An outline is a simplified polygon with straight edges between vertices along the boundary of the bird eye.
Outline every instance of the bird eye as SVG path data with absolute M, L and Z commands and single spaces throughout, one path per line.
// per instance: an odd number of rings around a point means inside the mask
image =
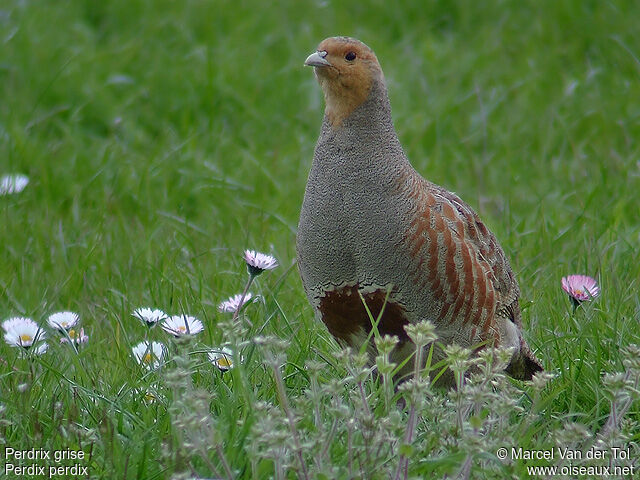
M 356 57 L 356 56 L 355 52 L 351 51 L 350 51 L 345 55 L 345 59 L 348 61 L 353 61 Z

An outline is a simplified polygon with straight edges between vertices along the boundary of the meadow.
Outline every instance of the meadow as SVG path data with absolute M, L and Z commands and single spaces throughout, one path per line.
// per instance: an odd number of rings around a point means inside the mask
M 338 1 L 114 0 L 101 2 L 5 0 L 0 6 L 0 175 L 18 173 L 30 178 L 23 192 L 0 195 L 0 320 L 29 316 L 47 332 L 48 351 L 40 355 L 0 341 L 0 462 L 8 478 L 7 466 L 83 466 L 86 478 L 527 478 L 532 465 L 558 467 L 558 478 L 601 478 L 601 466 L 640 468 L 640 334 L 640 144 L 640 3 L 631 1 L 370 1 L 348 6 Z M 526 338 L 549 374 L 526 384 L 505 377 L 491 358 L 452 392 L 431 386 L 425 375 L 397 390 L 390 388 L 385 339 L 379 339 L 378 378 L 357 353 L 343 352 L 314 316 L 302 289 L 295 262 L 295 233 L 304 189 L 323 115 L 322 94 L 304 60 L 324 37 L 353 35 L 374 48 L 386 75 L 396 128 L 409 159 L 423 176 L 457 193 L 478 212 L 500 241 L 519 280 Z M 235 320 L 217 306 L 246 286 L 245 248 L 273 255 L 280 265 L 256 277 L 250 289 L 253 297 Z M 159 327 L 149 328 L 131 314 L 140 306 L 199 318 L 205 329 L 189 338 L 173 338 Z M 601 295 L 575 309 L 559 282 L 574 272 L 597 278 Z M 77 312 L 88 341 L 75 346 L 47 325 L 48 315 L 61 311 Z M 136 360 L 131 349 L 146 338 L 166 345 L 164 364 L 152 370 Z M 233 368 L 226 370 L 208 360 L 207 351 L 224 346 L 231 348 Z M 49 460 L 8 458 L 8 449 L 51 451 Z M 471 362 L 462 351 L 450 350 L 451 367 L 464 372 Z M 554 458 L 526 459 L 526 451 L 556 451 Z M 561 458 L 556 447 L 581 453 L 582 459 Z M 85 452 L 83 459 L 53 457 L 63 452 Z M 605 459 L 587 458 L 593 449 L 607 453 Z M 633 478 L 628 469 L 610 478 Z

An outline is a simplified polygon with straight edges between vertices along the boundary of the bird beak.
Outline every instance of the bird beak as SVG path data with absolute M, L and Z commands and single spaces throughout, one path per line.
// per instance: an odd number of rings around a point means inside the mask
M 331 66 L 330 62 L 325 59 L 327 55 L 328 51 L 316 51 L 307 57 L 304 63 L 305 66 L 322 67 Z

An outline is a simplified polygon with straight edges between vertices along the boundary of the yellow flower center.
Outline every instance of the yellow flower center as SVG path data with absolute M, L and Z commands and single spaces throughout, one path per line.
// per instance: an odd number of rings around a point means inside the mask
M 147 403 L 152 403 L 156 401 L 156 397 L 153 393 L 149 392 L 146 392 L 144 396 L 145 401 L 149 402 Z
M 74 339 L 76 335 L 76 333 L 74 329 L 71 329 L 68 333 L 68 334 L 71 339 Z
M 61 321 L 61 326 L 66 329 L 68 326 L 68 322 L 64 321 L 62 323 Z
M 186 327 L 183 325 L 179 326 L 178 325 L 177 331 L 179 331 L 181 333 L 185 333 L 186 331 Z
M 143 358 L 143 362 L 148 364 L 149 363 L 153 362 L 154 358 L 154 356 L 150 351 L 148 354 L 147 352 Z
M 31 335 L 27 334 L 23 334 L 19 337 L 21 341 L 21 342 L 26 343 L 26 342 L 30 342 L 34 339 L 33 338 Z
M 575 291 L 574 289 L 574 294 L 577 295 L 584 295 L 584 291 L 580 289 L 576 289 Z
M 220 368 L 230 368 L 232 364 L 232 362 L 226 357 L 222 357 L 217 360 L 217 363 Z

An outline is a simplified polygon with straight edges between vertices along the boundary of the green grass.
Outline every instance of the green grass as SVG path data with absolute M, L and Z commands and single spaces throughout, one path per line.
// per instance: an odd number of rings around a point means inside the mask
M 23 193 L 0 197 L 0 318 L 28 316 L 39 322 L 56 310 L 77 310 L 91 341 L 77 355 L 53 338 L 49 353 L 31 362 L 21 358 L 15 348 L 0 344 L 0 439 L 12 448 L 86 449 L 91 476 L 109 478 L 168 478 L 183 471 L 211 477 L 212 467 L 223 473 L 219 451 L 190 451 L 183 427 L 195 425 L 187 416 L 191 394 L 195 410 L 208 414 L 219 437 L 203 443 L 219 446 L 232 469 L 243 479 L 277 476 L 278 466 L 258 454 L 257 430 L 266 402 L 282 413 L 268 353 L 250 343 L 242 350 L 245 362 L 231 373 L 220 375 L 200 354 L 166 367 L 188 370 L 191 383 L 142 372 L 132 359 L 130 348 L 144 338 L 145 329 L 131 317 L 132 309 L 146 305 L 199 317 L 207 327 L 193 345 L 170 347 L 184 355 L 244 334 L 247 341 L 260 333 L 289 341 L 283 373 L 292 408 L 301 408 L 300 431 L 313 430 L 313 407 L 302 408 L 313 379 L 304 362 L 323 361 L 318 388 L 344 378 L 338 350 L 325 328 L 314 321 L 294 265 L 297 218 L 323 111 L 321 92 L 303 61 L 325 36 L 344 34 L 359 37 L 375 50 L 387 77 L 397 132 L 412 163 L 425 177 L 459 194 L 478 211 L 504 246 L 520 281 L 526 337 L 555 378 L 537 399 L 528 385 L 511 392 L 525 413 L 506 416 L 513 430 L 532 411 L 525 393 L 536 399 L 536 417 L 513 442 L 540 448 L 568 422 L 579 422 L 595 435 L 611 412 L 602 374 L 623 371 L 621 348 L 640 341 L 640 265 L 637 252 L 640 236 L 640 60 L 640 5 L 636 2 L 567 1 L 487 2 L 375 2 L 347 8 L 340 2 L 183 1 L 33 2 L 6 0 L 0 9 L 0 173 L 20 172 L 32 180 Z M 253 291 L 264 299 L 245 310 L 254 325 L 249 332 L 231 332 L 216 304 L 242 289 L 247 278 L 241 256 L 244 247 L 274 253 L 282 266 L 258 278 Z M 421 422 L 409 470 L 413 476 L 457 474 L 466 458 L 447 446 L 456 445 L 455 431 L 439 445 L 427 431 L 450 428 Z M 602 287 L 601 297 L 573 313 L 559 280 L 570 272 L 595 276 Z M 522 466 L 497 463 L 489 447 L 475 455 L 470 477 L 522 475 Z M 349 453 L 347 436 L 336 436 L 329 453 L 335 465 L 347 468 Z M 376 418 L 407 422 L 375 402 L 384 390 L 366 380 Z M 165 399 L 148 406 L 139 390 L 158 384 Z M 331 401 L 322 396 L 322 416 L 332 425 Z M 629 421 L 640 421 L 637 400 L 627 416 Z M 160 330 L 152 331 L 153 339 L 167 341 Z M 477 466 L 488 460 L 492 474 Z M 349 388 L 335 394 L 350 400 Z M 637 428 L 627 441 L 640 441 Z M 434 393 L 443 403 L 448 394 Z

